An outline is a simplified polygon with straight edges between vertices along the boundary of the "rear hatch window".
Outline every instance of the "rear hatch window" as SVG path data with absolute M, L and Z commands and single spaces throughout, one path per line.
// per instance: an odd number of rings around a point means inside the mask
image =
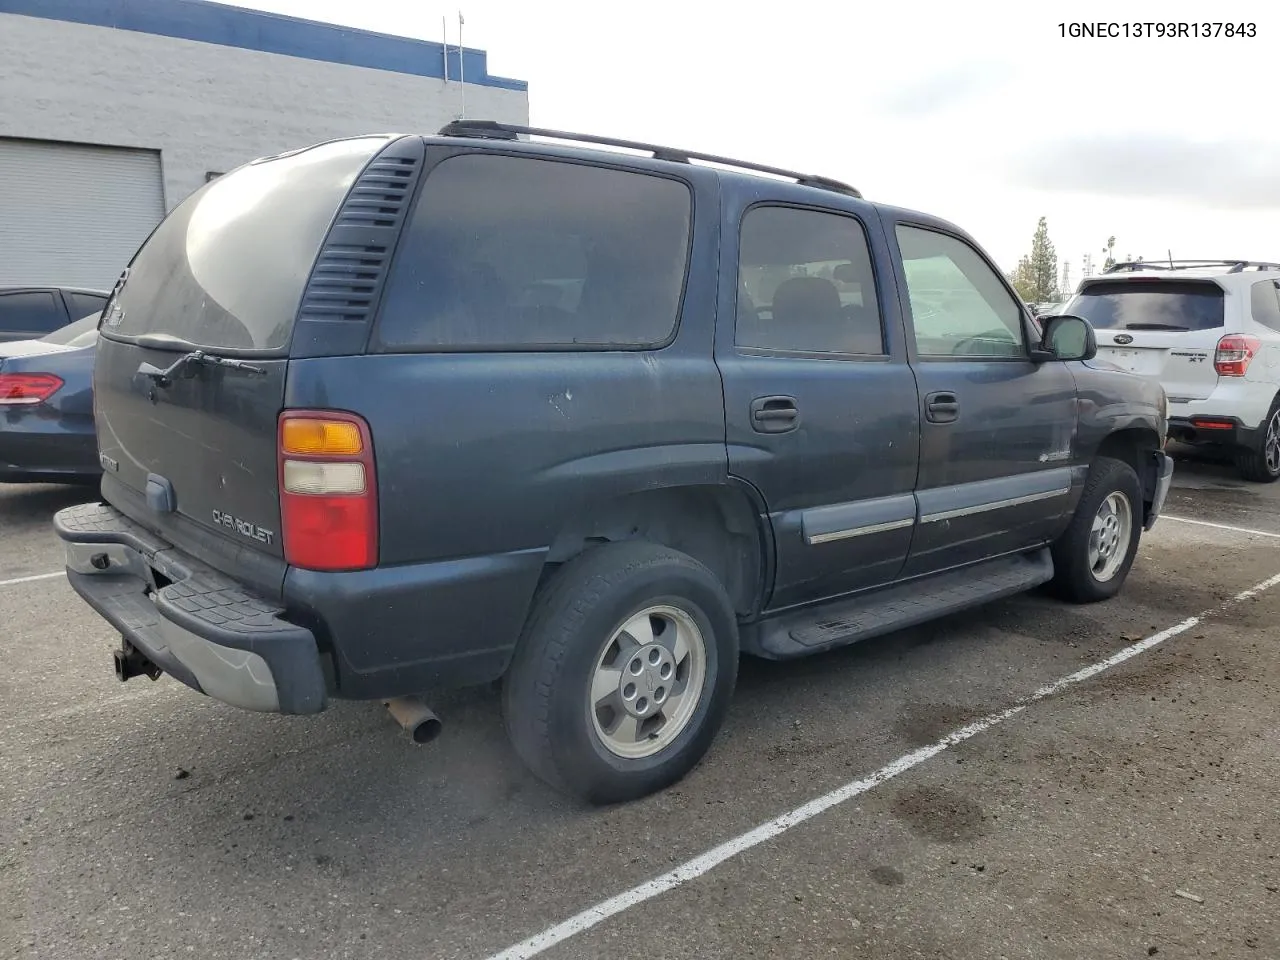
M 380 137 L 338 141 L 246 165 L 202 187 L 166 218 L 137 253 L 106 310 L 96 350 L 95 397 L 104 496 L 134 519 L 216 567 L 221 559 L 243 573 L 246 554 L 282 558 L 277 463 L 277 418 L 283 404 L 292 326 L 321 245 L 355 180 L 388 140 Z M 193 354 L 193 348 L 216 357 L 236 358 L 241 367 L 212 363 Z
M 105 330 L 118 339 L 157 333 L 209 349 L 279 351 L 286 347 L 304 288 L 335 212 L 360 172 L 386 137 L 343 140 L 247 165 L 204 186 L 166 218 L 139 251 L 129 269 L 127 280 L 104 321 Z
M 1210 281 L 1119 280 L 1093 282 L 1084 287 L 1066 312 L 1085 318 L 1098 330 L 1159 330 L 1182 332 L 1214 329 L 1224 326 L 1224 293 L 1219 285 Z
M 1219 379 L 1212 363 L 1220 329 L 1225 326 L 1225 298 L 1223 288 L 1211 280 L 1163 279 L 1130 279 L 1089 281 L 1063 311 L 1089 320 L 1098 332 L 1099 358 L 1160 383 L 1173 403 L 1209 398 Z

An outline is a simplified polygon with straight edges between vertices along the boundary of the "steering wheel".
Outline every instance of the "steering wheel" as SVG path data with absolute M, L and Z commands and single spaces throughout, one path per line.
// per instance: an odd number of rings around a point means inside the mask
M 1005 347 L 1013 347 L 1017 345 L 1007 338 L 1008 330 L 994 329 L 976 335 L 960 339 L 953 350 L 953 356 L 989 356 L 994 354 L 988 350 L 982 350 L 975 354 L 969 349 L 970 345 L 976 346 L 982 344 L 997 343 Z M 1006 355 L 1003 353 L 994 355 Z

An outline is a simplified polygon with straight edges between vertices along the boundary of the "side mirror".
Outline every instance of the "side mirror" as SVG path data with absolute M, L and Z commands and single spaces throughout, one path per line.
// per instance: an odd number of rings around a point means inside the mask
M 1096 335 L 1092 326 L 1085 318 L 1069 315 L 1056 315 L 1038 318 L 1042 329 L 1041 343 L 1032 351 L 1032 359 L 1038 362 L 1053 361 L 1081 361 L 1095 358 L 1097 351 Z

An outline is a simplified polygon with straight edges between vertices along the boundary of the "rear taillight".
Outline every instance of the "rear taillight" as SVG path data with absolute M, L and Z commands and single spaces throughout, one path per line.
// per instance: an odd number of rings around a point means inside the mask
M 1236 426 L 1236 422 L 1227 418 L 1207 417 L 1193 417 L 1191 420 L 1192 425 L 1199 430 L 1220 430 L 1229 431 L 1234 430 Z
M 1262 344 L 1258 337 L 1234 334 L 1224 336 L 1218 341 L 1214 361 L 1214 367 L 1219 376 L 1230 377 L 1245 377 L 1248 366 Z
M 278 441 L 283 543 L 286 562 L 306 569 L 330 571 L 366 569 L 376 566 L 378 553 L 376 480 L 371 435 L 365 420 L 354 415 L 329 411 L 288 411 L 280 416 Z
M 0 374 L 0 405 L 32 405 L 44 402 L 60 389 L 65 382 L 54 374 L 33 373 L 35 374 Z

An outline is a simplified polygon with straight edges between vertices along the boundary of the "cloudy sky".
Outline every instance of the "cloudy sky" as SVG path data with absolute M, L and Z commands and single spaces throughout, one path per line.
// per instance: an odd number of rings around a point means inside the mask
M 661 142 L 827 174 L 856 184 L 867 197 L 934 212 L 966 227 L 1007 268 L 1026 251 L 1039 216 L 1047 217 L 1051 238 L 1077 280 L 1086 251 L 1100 263 L 1106 237 L 1116 236 L 1116 255 L 1280 259 L 1280 116 L 1275 51 L 1280 48 L 1280 5 L 1271 0 L 1231 0 L 1210 17 L 1206 3 L 1160 2 L 996 3 L 988 0 L 747 4 L 698 0 L 605 3 L 581 0 L 462 0 L 465 45 L 488 50 L 490 73 L 528 80 L 532 123 Z M 407 0 L 237 0 L 239 5 L 439 41 L 442 15 L 449 15 L 449 43 L 457 43 L 457 4 Z M 1230 39 L 1077 39 L 1061 36 L 1060 22 L 1121 19 L 1131 21 L 1256 23 L 1256 36 Z

